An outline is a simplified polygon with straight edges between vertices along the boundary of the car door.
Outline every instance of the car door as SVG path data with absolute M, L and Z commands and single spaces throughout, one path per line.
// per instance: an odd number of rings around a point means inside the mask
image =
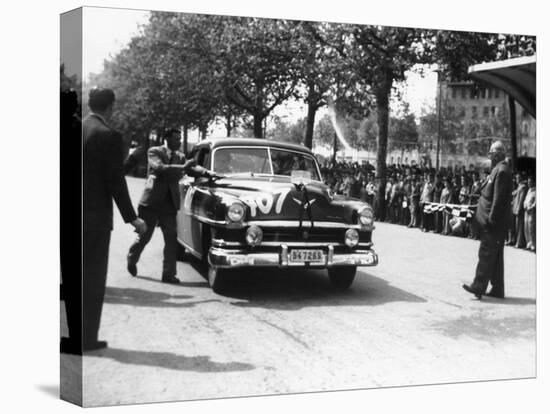
M 200 183 L 200 180 L 189 176 L 185 176 L 179 181 L 180 195 L 180 208 L 177 219 L 178 223 L 178 239 L 188 248 L 192 254 L 198 255 L 202 253 L 201 239 L 202 241 L 201 227 L 195 216 L 197 209 L 196 195 L 197 187 Z M 193 157 L 198 164 L 208 169 L 208 166 L 204 165 L 207 160 L 209 151 L 209 147 L 201 147 L 192 153 Z

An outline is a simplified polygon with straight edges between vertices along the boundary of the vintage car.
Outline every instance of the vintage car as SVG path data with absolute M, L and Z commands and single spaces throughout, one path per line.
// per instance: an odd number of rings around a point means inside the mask
M 311 151 L 303 146 L 262 139 L 225 138 L 202 141 L 193 148 L 191 154 L 198 164 L 220 176 L 214 179 L 184 177 L 180 182 L 181 205 L 178 214 L 178 238 L 181 255 L 186 251 L 205 262 L 209 284 L 216 293 L 223 290 L 226 271 L 242 267 L 315 268 L 326 268 L 332 285 L 338 288 L 348 288 L 355 278 L 357 266 L 375 266 L 379 259 L 372 248 L 373 214 L 371 206 L 359 200 L 332 194 L 328 186 L 323 183 L 318 163 Z

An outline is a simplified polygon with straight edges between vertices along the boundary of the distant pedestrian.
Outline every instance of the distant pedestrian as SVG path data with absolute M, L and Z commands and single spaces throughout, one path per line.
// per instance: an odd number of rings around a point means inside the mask
M 521 173 L 517 173 L 516 176 L 517 188 L 513 191 L 512 206 L 513 221 L 512 232 L 512 236 L 509 241 L 509 245 L 514 245 L 518 248 L 523 248 L 526 246 L 525 229 L 525 214 L 524 203 L 526 195 L 528 191 L 528 186 L 525 179 Z
M 525 232 L 527 243 L 526 248 L 532 251 L 536 251 L 536 199 L 535 178 L 534 176 L 530 176 L 527 181 L 528 190 L 524 201 L 525 219 Z

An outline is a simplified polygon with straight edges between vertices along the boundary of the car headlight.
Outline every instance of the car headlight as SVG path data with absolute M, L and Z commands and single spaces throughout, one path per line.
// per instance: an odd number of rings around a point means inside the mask
M 358 244 L 359 240 L 359 234 L 357 230 L 355 229 L 348 229 L 345 234 L 345 244 L 349 247 L 354 247 Z
M 249 227 L 246 232 L 246 241 L 249 245 L 254 246 L 258 245 L 262 241 L 263 237 L 263 232 L 261 228 L 258 226 L 254 225 L 250 227 Z
M 227 218 L 232 222 L 241 222 L 244 218 L 245 210 L 244 206 L 240 203 L 238 202 L 234 202 L 228 209 L 227 214 Z
M 372 213 L 371 209 L 367 208 L 363 208 L 359 213 L 359 222 L 362 226 L 369 227 L 373 225 L 374 221 L 373 213 Z

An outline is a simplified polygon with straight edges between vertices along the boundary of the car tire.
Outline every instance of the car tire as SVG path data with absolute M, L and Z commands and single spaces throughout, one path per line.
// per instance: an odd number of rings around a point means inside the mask
M 226 269 L 215 268 L 209 265 L 207 272 L 207 278 L 210 288 L 216 293 L 220 293 L 223 291 L 225 279 Z
M 184 246 L 178 242 L 177 244 L 177 248 L 176 257 L 178 261 L 186 261 L 187 257 L 186 256 L 186 251 Z
M 350 287 L 354 280 L 356 274 L 357 268 L 356 266 L 342 266 L 328 269 L 328 273 L 331 284 L 334 288 L 341 289 L 346 289 Z

